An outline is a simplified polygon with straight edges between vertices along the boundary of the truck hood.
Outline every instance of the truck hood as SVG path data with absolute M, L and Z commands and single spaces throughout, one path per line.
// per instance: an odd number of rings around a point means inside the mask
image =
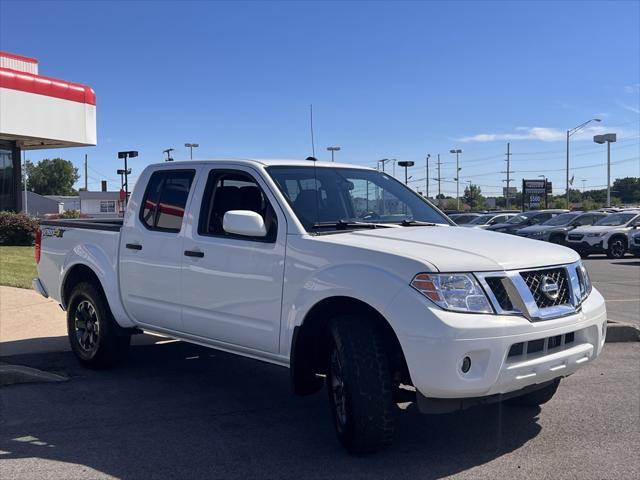
M 359 230 L 348 233 L 322 236 L 316 238 L 329 242 L 380 251 L 414 259 L 433 266 L 442 272 L 481 271 L 491 271 L 532 268 L 570 263 L 579 260 L 579 255 L 572 250 L 558 245 L 479 229 L 472 229 L 456 227 L 435 226 L 429 227 L 386 228 L 371 230 Z

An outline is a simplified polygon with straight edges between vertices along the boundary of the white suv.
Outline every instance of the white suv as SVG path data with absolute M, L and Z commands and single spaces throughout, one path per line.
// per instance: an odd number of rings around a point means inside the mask
M 628 241 L 628 233 L 635 226 L 640 224 L 640 210 L 630 210 L 612 214 L 602 219 L 591 226 L 586 226 L 577 228 L 568 233 L 566 240 L 566 245 L 577 251 L 584 259 L 593 253 L 605 253 L 610 258 L 622 258 L 627 251 Z

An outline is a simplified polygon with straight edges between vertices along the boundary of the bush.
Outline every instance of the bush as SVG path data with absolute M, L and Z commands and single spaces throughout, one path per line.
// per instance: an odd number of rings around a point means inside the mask
M 61 219 L 77 219 L 81 217 L 80 211 L 78 210 L 68 210 L 63 212 L 60 216 Z
M 2 211 L 0 214 L 0 244 L 5 245 L 33 245 L 35 231 L 38 226 L 37 220 L 24 214 Z

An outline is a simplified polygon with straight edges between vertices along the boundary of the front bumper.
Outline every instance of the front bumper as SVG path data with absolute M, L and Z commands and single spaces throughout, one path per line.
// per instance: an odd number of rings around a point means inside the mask
M 584 301 L 580 310 L 572 315 L 551 320 L 532 322 L 519 315 L 460 314 L 439 309 L 426 300 L 413 302 L 403 293 L 398 295 L 389 309 L 390 318 L 404 310 L 415 317 L 402 322 L 396 332 L 405 356 L 412 382 L 419 395 L 432 399 L 455 399 L 485 397 L 519 391 L 529 386 L 543 384 L 560 377 L 568 376 L 599 355 L 604 344 L 606 332 L 606 311 L 603 297 L 594 288 L 591 295 Z M 520 355 L 513 355 L 512 347 L 519 344 L 528 344 Z M 462 368 L 465 356 L 471 360 L 470 368 L 465 374 Z M 529 345 L 541 346 L 540 350 L 529 353 Z M 571 338 L 571 342 L 562 340 Z
M 579 242 L 567 240 L 564 245 L 577 251 L 581 251 L 591 253 L 601 253 L 605 252 L 605 248 L 603 244 L 603 240 L 599 238 L 595 238 L 591 241 L 583 240 Z

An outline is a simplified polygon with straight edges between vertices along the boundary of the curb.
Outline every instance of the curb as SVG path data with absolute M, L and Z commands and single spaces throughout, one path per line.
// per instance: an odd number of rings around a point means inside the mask
M 605 343 L 636 342 L 640 341 L 640 329 L 634 325 L 622 322 L 608 321 L 607 326 L 606 338 Z
M 4 386 L 25 383 L 52 382 L 63 382 L 68 380 L 68 378 L 64 376 L 20 365 L 0 364 L 0 385 Z

